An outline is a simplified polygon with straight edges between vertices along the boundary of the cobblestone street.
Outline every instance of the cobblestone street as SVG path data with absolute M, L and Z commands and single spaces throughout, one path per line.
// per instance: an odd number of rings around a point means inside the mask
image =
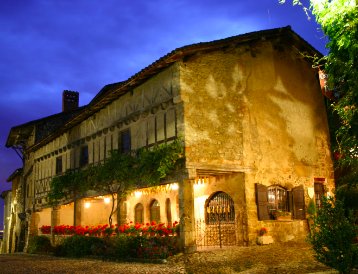
M 266 246 L 239 247 L 224 249 L 216 249 L 201 251 L 188 255 L 179 254 L 173 257 L 168 259 L 167 263 L 158 264 L 148 263 L 106 262 L 95 259 L 67 259 L 44 255 L 31 255 L 22 253 L 7 255 L 0 255 L 0 273 L 7 274 L 13 273 L 20 274 L 27 274 L 34 273 L 38 274 L 49 273 L 84 273 L 88 274 L 115 273 L 206 273 L 258 273 L 262 274 L 267 273 L 315 273 L 319 272 L 330 273 L 338 273 L 315 261 L 310 248 L 307 243 L 286 243 L 284 244 L 274 244 Z

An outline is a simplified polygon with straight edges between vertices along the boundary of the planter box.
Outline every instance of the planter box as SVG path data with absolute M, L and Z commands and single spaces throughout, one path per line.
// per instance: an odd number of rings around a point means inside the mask
M 273 243 L 273 239 L 272 236 L 270 236 L 264 235 L 266 236 L 261 236 L 257 237 L 257 244 L 260 245 L 266 245 L 271 244 Z
M 291 221 L 292 220 L 292 216 L 290 215 L 286 215 L 288 216 L 278 216 L 277 215 L 276 220 L 283 221 Z

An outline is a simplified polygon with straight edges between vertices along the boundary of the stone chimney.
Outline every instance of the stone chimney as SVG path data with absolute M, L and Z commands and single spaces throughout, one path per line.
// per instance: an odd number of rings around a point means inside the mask
M 62 96 L 62 111 L 65 112 L 71 111 L 77 109 L 79 105 L 79 93 L 74 91 L 64 90 Z

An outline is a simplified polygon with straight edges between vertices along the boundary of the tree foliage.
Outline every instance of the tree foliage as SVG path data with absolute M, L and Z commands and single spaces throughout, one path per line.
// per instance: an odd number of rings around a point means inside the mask
M 100 194 L 110 194 L 112 197 L 112 207 L 108 222 L 112 225 L 112 217 L 116 210 L 115 198 L 120 199 L 125 196 L 127 192 L 135 188 L 152 186 L 158 184 L 178 168 L 184 159 L 183 146 L 181 140 L 177 139 L 169 144 L 164 144 L 156 146 L 150 149 L 144 148 L 128 153 L 122 153 L 117 150 L 111 151 L 110 155 L 104 162 L 97 165 L 91 165 L 81 170 L 75 171 L 68 171 L 63 175 L 54 177 L 50 184 L 50 191 L 48 196 L 53 203 L 57 203 L 62 199 L 75 199 L 83 197 L 87 195 L 88 191 L 93 190 Z
M 317 215 L 313 216 L 314 222 L 313 227 L 309 236 L 309 240 L 313 247 L 316 259 L 326 265 L 338 270 L 341 273 L 349 273 L 355 267 L 358 262 L 358 251 L 357 247 L 354 243 L 357 233 L 352 211 L 347 212 L 342 201 L 331 198 L 322 200 L 322 207 L 318 210 Z
M 336 177 L 336 182 L 339 186 L 335 200 L 331 198 L 323 201 L 323 206 L 314 217 L 314 227 L 310 236 L 310 241 L 316 254 L 316 258 L 323 263 L 336 269 L 343 273 L 348 273 L 357 263 L 357 247 L 353 242 L 357 236 L 356 226 L 351 209 L 357 209 L 356 201 L 358 178 L 358 111 L 357 107 L 358 99 L 358 8 L 356 0 L 310 0 L 310 7 L 305 7 L 300 0 L 292 0 L 292 4 L 302 6 L 306 13 L 312 12 L 317 22 L 328 39 L 327 47 L 329 51 L 328 55 L 319 60 L 316 65 L 324 69 L 328 76 L 328 89 L 334 92 L 335 96 L 329 108 L 329 115 L 332 147 L 335 155 Z M 281 4 L 286 0 L 280 0 Z

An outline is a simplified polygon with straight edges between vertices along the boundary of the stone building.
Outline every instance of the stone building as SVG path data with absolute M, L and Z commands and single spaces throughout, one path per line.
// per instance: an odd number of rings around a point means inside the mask
M 321 94 L 317 72 L 305 55 L 320 55 L 316 50 L 288 27 L 245 34 L 215 41 L 195 44 L 176 49 L 140 71 L 125 81 L 105 86 L 88 105 L 78 108 L 78 93 L 65 91 L 63 95 L 64 112 L 14 127 L 10 131 L 6 146 L 16 148 L 25 159 L 21 176 L 21 191 L 13 197 L 24 197 L 22 207 L 17 207 L 24 219 L 23 233 L 29 236 L 38 234 L 40 225 L 74 224 L 93 225 L 106 223 L 109 212 L 109 196 L 94 194 L 75 202 L 69 201 L 54 208 L 49 207 L 47 195 L 51 179 L 67 170 L 78 169 L 90 164 L 96 164 L 106 159 L 110 150 L 128 151 L 168 142 L 180 137 L 185 147 L 185 166 L 181 175 L 157 187 L 137 189 L 122 202 L 121 211 L 113 222 L 147 222 L 153 220 L 166 223 L 180 220 L 182 245 L 189 251 L 202 246 L 248 245 L 255 244 L 259 229 L 266 226 L 275 241 L 299 240 L 306 236 L 307 226 L 305 208 L 311 198 L 319 205 L 322 195 L 332 193 L 334 185 L 327 119 L 323 95 Z M 277 215 L 285 215 L 290 220 L 280 220 Z

